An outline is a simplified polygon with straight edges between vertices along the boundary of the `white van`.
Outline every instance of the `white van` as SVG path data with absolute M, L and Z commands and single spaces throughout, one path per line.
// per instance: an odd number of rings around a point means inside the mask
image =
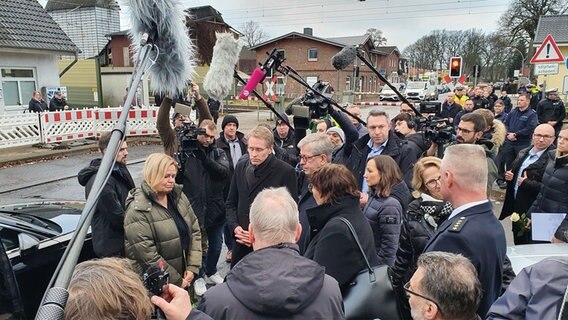
M 406 99 L 419 100 L 423 101 L 426 100 L 438 100 L 438 94 L 436 88 L 428 82 L 424 81 L 408 81 L 406 89 Z

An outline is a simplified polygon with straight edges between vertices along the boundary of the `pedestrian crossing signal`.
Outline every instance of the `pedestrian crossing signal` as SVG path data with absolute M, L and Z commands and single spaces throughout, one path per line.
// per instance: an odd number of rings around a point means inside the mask
M 450 62 L 450 77 L 454 78 L 458 78 L 461 76 L 462 72 L 462 57 L 451 57 Z

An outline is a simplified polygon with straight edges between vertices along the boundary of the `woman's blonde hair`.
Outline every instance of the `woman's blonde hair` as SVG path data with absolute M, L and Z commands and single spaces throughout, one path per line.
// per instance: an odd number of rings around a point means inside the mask
M 412 195 L 416 198 L 420 197 L 421 193 L 426 193 L 427 189 L 422 175 L 425 170 L 431 167 L 435 167 L 439 169 L 441 168 L 441 159 L 431 156 L 427 156 L 429 157 L 424 157 L 420 159 L 415 163 L 413 171 L 412 186 L 413 190 Z
M 85 261 L 76 266 L 68 288 L 69 295 L 64 314 L 66 320 L 75 320 L 138 319 L 150 319 L 152 312 L 152 305 L 147 291 L 139 277 L 131 268 L 130 260 L 120 258 L 105 258 L 103 259 Z
M 175 159 L 163 153 L 153 153 L 148 156 L 145 162 L 143 170 L 143 175 L 144 179 L 149 186 L 153 189 L 158 185 L 165 176 L 168 168 L 173 165 L 177 168 L 177 163 Z

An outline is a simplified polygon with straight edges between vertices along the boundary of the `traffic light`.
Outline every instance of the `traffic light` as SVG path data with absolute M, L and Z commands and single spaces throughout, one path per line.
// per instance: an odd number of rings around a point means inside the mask
M 451 57 L 450 62 L 450 76 L 453 77 L 458 78 L 461 76 L 462 72 L 462 57 Z

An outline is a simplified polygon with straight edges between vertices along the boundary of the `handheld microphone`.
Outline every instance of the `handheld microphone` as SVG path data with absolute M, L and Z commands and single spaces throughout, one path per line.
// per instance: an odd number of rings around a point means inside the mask
M 223 100 L 230 92 L 233 82 L 233 78 L 235 66 L 238 60 L 242 45 L 238 40 L 234 39 L 233 33 L 216 33 L 217 40 L 213 49 L 213 54 L 210 68 L 205 77 L 203 85 L 205 91 L 207 92 L 208 96 L 218 101 Z
M 260 82 L 262 82 L 266 75 L 265 70 L 261 69 L 260 67 L 256 67 L 254 70 L 245 86 L 241 92 L 239 96 L 239 99 L 243 99 L 245 100 L 250 96 L 252 92 Z
M 163 94 L 174 96 L 185 89 L 189 80 L 195 75 L 195 68 L 194 55 L 195 49 L 189 38 L 188 31 L 185 21 L 186 17 L 182 0 L 122 0 L 122 4 L 129 8 L 131 29 L 129 33 L 135 58 L 139 59 L 138 54 L 146 41 L 145 33 L 149 35 L 147 42 L 151 43 L 159 49 L 159 53 L 155 61 L 155 66 L 150 69 L 152 80 L 153 93 Z
M 356 47 L 352 46 L 346 46 L 340 51 L 332 57 L 332 63 L 333 67 L 337 70 L 342 70 L 353 64 L 357 56 L 357 51 Z
M 254 90 L 259 83 L 263 81 L 267 74 L 274 70 L 277 70 L 282 63 L 286 58 L 275 48 L 271 51 L 273 52 L 267 53 L 268 57 L 264 64 L 260 67 L 255 68 L 248 81 L 238 97 L 241 99 L 247 99 Z

